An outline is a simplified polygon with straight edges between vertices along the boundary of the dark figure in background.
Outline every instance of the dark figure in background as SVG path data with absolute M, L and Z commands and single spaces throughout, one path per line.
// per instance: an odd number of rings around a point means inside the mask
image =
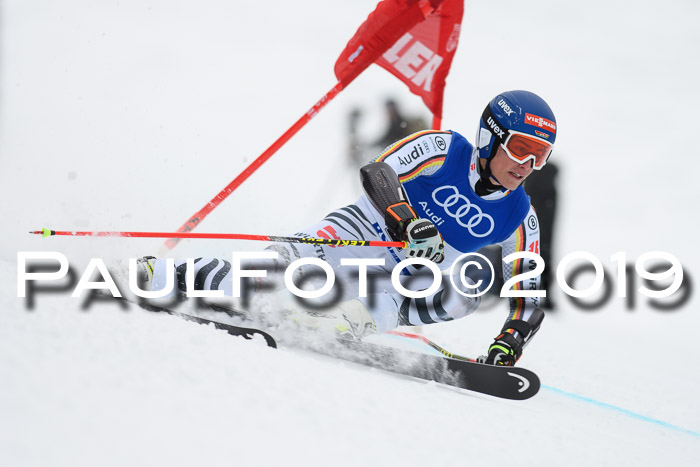
M 360 167 L 366 163 L 364 155 L 365 150 L 358 136 L 358 125 L 362 115 L 360 108 L 353 108 L 348 117 L 348 130 L 349 140 L 348 155 L 349 161 L 353 167 Z
M 388 126 L 383 136 L 370 145 L 370 146 L 385 148 L 396 141 L 414 133 L 428 128 L 427 123 L 420 117 L 406 117 L 400 113 L 396 103 L 392 98 L 385 101 L 385 108 L 388 119 Z
M 545 263 L 545 271 L 541 274 L 540 288 L 548 291 L 548 295 L 543 301 L 543 308 L 550 310 L 555 309 L 551 297 L 555 265 L 552 261 L 552 247 L 554 236 L 554 224 L 556 212 L 557 199 L 556 180 L 559 168 L 551 161 L 540 170 L 532 173 L 525 183 L 526 188 L 540 223 L 540 249 L 539 253 Z
M 362 142 L 358 134 L 358 126 L 362 113 L 359 109 L 353 109 L 349 115 L 349 132 L 350 138 L 349 157 L 354 165 L 358 167 L 365 165 L 377 152 L 382 150 L 391 144 L 401 139 L 414 133 L 428 128 L 427 122 L 421 117 L 407 117 L 400 112 L 397 103 L 393 99 L 389 98 L 384 101 L 387 120 L 387 126 L 383 135 L 375 141 L 367 143 Z

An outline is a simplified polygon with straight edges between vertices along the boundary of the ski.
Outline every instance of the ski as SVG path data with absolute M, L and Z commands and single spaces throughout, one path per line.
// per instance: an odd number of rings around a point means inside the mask
M 525 400 L 537 394 L 540 388 L 540 380 L 534 372 L 521 367 L 510 367 L 489 365 L 467 360 L 463 357 L 453 356 L 442 349 L 444 355 L 433 355 L 399 349 L 383 345 L 361 341 L 348 340 L 342 341 L 326 341 L 319 345 L 309 341 L 297 339 L 293 342 L 283 342 L 291 347 L 300 348 L 370 367 L 393 373 L 448 385 L 501 398 L 515 400 Z M 224 313 L 231 317 L 246 320 L 248 317 L 246 313 L 208 303 L 210 310 Z
M 532 397 L 539 391 L 540 383 L 538 376 L 533 372 L 521 367 L 509 367 L 489 365 L 443 355 L 430 355 L 362 341 L 329 341 L 313 344 L 302 339 L 297 339 L 293 342 L 285 343 L 292 347 L 319 353 L 384 371 L 451 386 L 500 398 L 515 400 L 524 400 Z M 211 325 L 232 335 L 252 339 L 257 336 L 262 336 L 269 347 L 277 348 L 277 341 L 271 334 L 256 327 L 249 327 L 224 323 L 150 304 L 146 302 L 136 302 L 140 307 L 148 311 L 164 313 L 201 324 Z M 209 304 L 210 311 L 222 312 L 231 317 L 246 320 L 246 314 L 227 308 Z
M 540 380 L 534 372 L 520 367 L 512 367 L 496 366 L 461 360 L 444 356 L 424 354 L 365 342 L 352 342 L 345 345 L 356 353 L 334 352 L 324 352 L 342 359 L 351 361 L 375 368 L 403 375 L 448 385 L 501 398 L 516 400 L 523 400 L 533 397 L 540 390 Z
M 537 394 L 540 388 L 540 381 L 538 376 L 530 370 L 520 367 L 497 366 L 452 359 L 448 357 L 433 357 L 442 358 L 447 361 L 448 370 L 460 376 L 461 387 L 474 391 L 514 400 L 525 400 Z
M 261 336 L 269 347 L 277 348 L 276 340 L 268 333 L 256 328 L 246 327 L 223 323 L 184 313 L 181 313 L 168 308 L 156 306 L 143 302 L 136 303 L 143 309 L 153 312 L 161 312 L 200 324 L 209 325 L 213 325 L 217 329 L 224 330 L 230 335 L 243 337 L 248 340 L 252 339 L 256 336 Z

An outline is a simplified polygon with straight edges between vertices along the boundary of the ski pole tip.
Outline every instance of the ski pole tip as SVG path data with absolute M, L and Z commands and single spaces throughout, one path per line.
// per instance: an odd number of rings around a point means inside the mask
M 42 230 L 30 231 L 29 232 L 30 234 L 41 235 L 42 235 L 42 239 L 43 238 L 53 235 L 53 231 L 49 229 L 45 228 L 40 229 Z

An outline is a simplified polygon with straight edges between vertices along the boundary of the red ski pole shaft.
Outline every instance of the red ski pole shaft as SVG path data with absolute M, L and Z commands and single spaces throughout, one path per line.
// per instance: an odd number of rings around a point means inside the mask
M 267 149 L 256 159 L 250 164 L 235 178 L 223 189 L 197 212 L 188 219 L 177 231 L 182 233 L 191 231 L 212 211 L 236 189 L 277 151 L 282 146 L 304 126 L 332 99 L 344 88 L 343 83 L 339 82 L 317 102 Z M 174 248 L 182 237 L 170 236 L 164 245 L 170 249 Z
M 278 236 L 226 233 L 205 233 L 183 232 L 146 232 L 124 231 L 58 231 L 45 228 L 41 230 L 28 232 L 31 234 L 42 235 L 42 237 L 55 236 L 78 236 L 101 237 L 166 238 L 191 239 L 213 239 L 246 240 L 276 242 L 299 243 L 339 246 L 393 247 L 402 248 L 406 246 L 404 242 L 396 241 L 377 241 L 333 239 Z
M 476 359 L 468 357 L 464 357 L 450 352 L 440 346 L 424 336 L 395 330 L 391 330 L 386 333 L 389 334 L 394 335 L 402 337 L 421 341 L 442 354 L 452 359 L 472 362 L 476 362 Z

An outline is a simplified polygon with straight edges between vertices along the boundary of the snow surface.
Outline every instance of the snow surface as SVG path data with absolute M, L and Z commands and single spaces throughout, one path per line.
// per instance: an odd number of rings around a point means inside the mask
M 700 321 L 697 295 L 676 311 L 658 311 L 637 293 L 633 308 L 614 296 L 596 311 L 581 311 L 558 290 L 549 290 L 558 305 L 520 362 L 539 374 L 545 387 L 535 398 L 522 402 L 504 401 L 293 350 L 274 350 L 193 323 L 100 301 L 84 311 L 68 290 L 38 293 L 32 310 L 17 294 L 17 251 L 59 251 L 66 255 L 78 276 L 92 256 L 114 261 L 159 252 L 160 240 L 33 237 L 25 232 L 43 227 L 71 230 L 174 230 L 211 198 L 335 84 L 332 65 L 347 41 L 376 4 L 373 0 L 284 2 L 101 0 L 5 0 L 0 5 L 0 215 L 4 221 L 0 255 L 0 465 L 501 465 L 695 465 L 700 451 L 700 410 L 697 403 L 697 331 Z M 700 253 L 697 247 L 697 145 L 691 144 L 700 100 L 697 90 L 700 4 L 689 0 L 624 2 L 620 0 L 577 2 L 503 0 L 499 2 L 467 1 L 460 45 L 448 78 L 443 125 L 472 136 L 484 104 L 501 90 L 532 89 L 548 100 L 557 115 L 559 131 L 554 159 L 562 169 L 557 258 L 574 251 L 593 252 L 614 276 L 610 255 L 623 250 L 631 261 L 646 251 L 664 250 L 676 255 L 684 266 L 687 284 L 698 286 Z M 313 222 L 359 195 L 357 176 L 345 163 L 347 115 L 355 105 L 365 110 L 361 130 L 368 140 L 382 133 L 382 101 L 393 95 L 405 110 L 429 117 L 421 102 L 385 71 L 371 66 L 207 219 L 198 231 L 284 234 Z M 475 356 L 485 350 L 504 319 L 505 309 L 496 305 L 458 322 L 424 327 L 422 333 L 454 352 Z M 219 255 L 262 246 L 218 241 L 184 241 L 172 254 L 177 257 Z

